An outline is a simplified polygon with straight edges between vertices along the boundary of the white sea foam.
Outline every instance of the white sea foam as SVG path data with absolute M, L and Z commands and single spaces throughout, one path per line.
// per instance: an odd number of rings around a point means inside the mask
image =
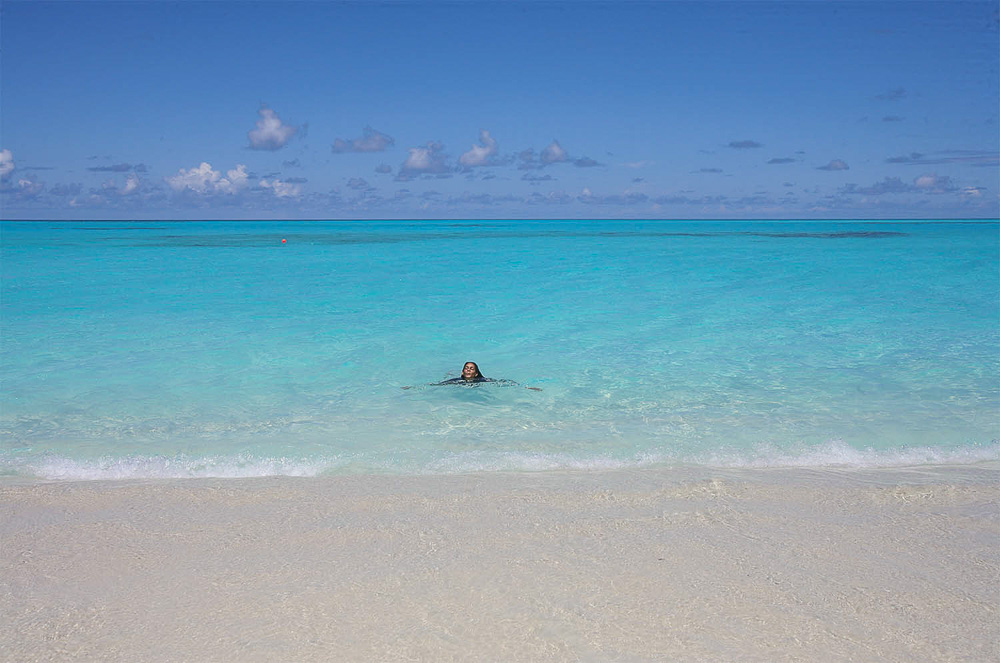
M 241 478 L 271 476 L 314 476 L 337 464 L 330 459 L 319 461 L 304 459 L 276 458 L 258 458 L 246 455 L 233 457 L 185 457 L 129 456 L 118 458 L 106 457 L 94 460 L 78 460 L 61 457 L 47 457 L 41 460 L 27 463 L 20 468 L 7 466 L 15 474 L 25 474 L 51 480 L 103 480 L 191 478 Z
M 871 448 L 858 449 L 836 439 L 820 446 L 796 451 L 779 450 L 769 445 L 759 445 L 751 452 L 715 452 L 696 459 L 697 464 L 722 467 L 843 467 L 866 468 L 953 464 L 969 464 L 988 461 L 1000 460 L 1000 441 L 994 440 L 986 444 L 976 444 L 953 447 L 906 447 L 878 450 Z
M 17 462 L 9 458 L 2 462 L 0 474 L 33 477 L 49 480 L 108 480 L 196 478 L 241 478 L 275 476 L 308 477 L 322 475 L 364 474 L 439 475 L 491 472 L 531 472 L 565 470 L 592 471 L 675 465 L 729 468 L 830 467 L 859 468 L 899 467 L 929 465 L 961 465 L 1000 460 L 1000 440 L 987 443 L 949 448 L 919 447 L 880 450 L 854 448 L 841 441 L 832 441 L 822 446 L 798 451 L 781 450 L 768 445 L 760 445 L 752 450 L 720 452 L 688 457 L 666 451 L 623 457 L 604 455 L 581 457 L 564 454 L 517 452 L 467 452 L 421 460 L 413 458 L 325 457 L 306 458 L 239 456 L 186 457 L 133 456 L 80 460 L 54 456 Z

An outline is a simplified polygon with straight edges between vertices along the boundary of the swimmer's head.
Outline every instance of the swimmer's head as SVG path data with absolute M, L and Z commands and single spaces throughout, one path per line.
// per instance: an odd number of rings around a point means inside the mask
M 476 362 L 466 362 L 462 371 L 462 378 L 466 380 L 470 380 L 483 377 Z

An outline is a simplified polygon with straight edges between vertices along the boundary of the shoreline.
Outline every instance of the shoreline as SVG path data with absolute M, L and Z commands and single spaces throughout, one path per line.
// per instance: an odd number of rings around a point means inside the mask
M 1000 660 L 996 636 L 1000 593 L 1000 462 L 965 465 L 874 468 L 673 468 L 422 476 L 358 476 L 55 481 L 10 477 L 0 478 L 0 536 L 7 554 L 0 557 L 0 616 L 8 626 L 0 637 L 0 649 L 9 660 L 419 660 L 885 660 L 889 661 Z
M 0 482 L 22 480 L 30 482 L 185 480 L 190 479 L 223 480 L 280 477 L 298 478 L 377 477 L 416 477 L 561 473 L 610 473 L 638 471 L 661 471 L 674 475 L 700 471 L 782 470 L 789 471 L 889 470 L 928 466 L 943 467 L 949 466 L 970 467 L 994 463 L 1000 468 L 1000 442 L 995 438 L 986 443 L 971 443 L 942 449 L 931 446 L 911 446 L 878 450 L 870 448 L 857 449 L 838 440 L 804 450 L 780 452 L 759 446 L 745 451 L 726 451 L 690 458 L 651 455 L 617 458 L 605 455 L 575 458 L 555 453 L 512 453 L 495 451 L 476 454 L 455 454 L 449 459 L 426 459 L 422 461 L 397 457 L 386 465 L 387 458 L 328 456 L 295 457 L 240 454 L 201 456 L 132 455 L 84 460 L 51 455 L 33 459 L 7 460 L 5 466 L 0 466 Z

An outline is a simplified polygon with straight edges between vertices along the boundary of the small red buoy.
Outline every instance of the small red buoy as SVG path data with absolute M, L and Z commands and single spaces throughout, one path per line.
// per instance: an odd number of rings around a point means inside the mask
M 284 239 L 284 237 L 281 241 L 283 244 L 287 243 L 287 239 Z

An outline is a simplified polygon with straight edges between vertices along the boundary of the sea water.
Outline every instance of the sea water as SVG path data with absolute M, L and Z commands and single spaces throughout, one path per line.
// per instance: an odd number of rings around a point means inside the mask
M 796 466 L 967 463 L 1000 459 L 1000 227 L 994 222 L 827 223 L 823 222 L 512 221 L 274 222 L 2 222 L 0 474 L 71 479 L 372 473 L 410 474 L 627 467 L 646 465 Z M 506 382 L 437 386 L 433 384 L 458 375 L 465 361 L 477 361 L 486 376 Z

